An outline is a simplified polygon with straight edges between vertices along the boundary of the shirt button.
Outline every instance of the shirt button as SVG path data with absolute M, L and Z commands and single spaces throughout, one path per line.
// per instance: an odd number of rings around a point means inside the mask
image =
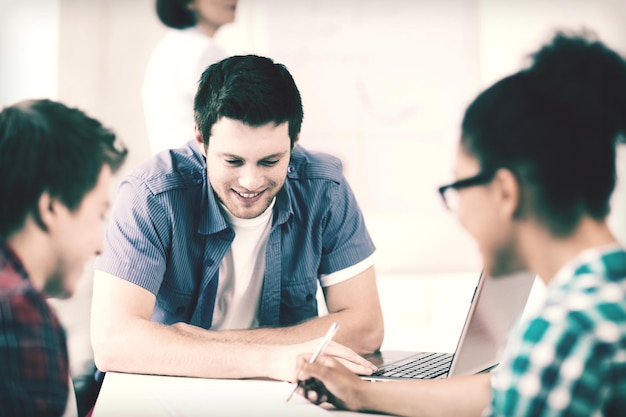
M 306 301 L 311 301 L 313 298 L 313 294 L 307 294 L 306 297 Z

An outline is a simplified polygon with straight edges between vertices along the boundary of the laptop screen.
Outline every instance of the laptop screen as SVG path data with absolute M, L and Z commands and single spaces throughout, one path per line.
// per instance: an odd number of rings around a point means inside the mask
M 497 365 L 497 359 L 510 331 L 517 323 L 523 312 L 534 281 L 534 275 L 527 272 L 519 272 L 508 276 L 495 278 L 488 276 L 483 276 L 478 285 L 461 335 L 458 344 L 450 371 L 451 376 L 474 374 L 491 368 Z

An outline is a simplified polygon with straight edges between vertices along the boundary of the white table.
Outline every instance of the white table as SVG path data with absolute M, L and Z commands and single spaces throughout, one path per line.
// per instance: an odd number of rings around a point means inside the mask
M 94 410 L 93 417 L 124 416 L 213 416 L 298 417 L 310 415 L 345 417 L 365 416 L 362 414 L 318 407 L 295 395 L 288 405 L 284 401 L 294 387 L 290 383 L 265 380 L 228 380 L 140 375 L 109 372 L 106 376 Z M 378 282 L 386 325 L 384 349 L 442 351 L 453 351 L 458 338 L 478 276 L 477 274 L 441 274 L 435 277 L 416 277 L 412 275 L 386 276 Z
M 233 379 L 210 379 L 131 374 L 108 372 L 105 377 L 92 417 L 160 417 L 187 416 L 242 417 L 248 416 L 261 417 L 301 417 L 314 416 L 357 417 L 365 414 L 332 409 L 326 405 L 322 407 L 315 405 L 296 394 L 287 404 L 285 400 L 294 387 L 291 383 L 277 381 L 254 379 L 237 380 Z

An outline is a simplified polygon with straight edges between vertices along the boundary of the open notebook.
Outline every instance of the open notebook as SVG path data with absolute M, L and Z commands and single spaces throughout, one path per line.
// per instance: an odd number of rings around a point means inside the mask
M 445 378 L 451 376 L 473 374 L 488 371 L 497 365 L 500 352 L 510 330 L 514 326 L 524 310 L 535 276 L 526 272 L 520 272 L 505 277 L 493 278 L 481 272 L 457 346 L 454 353 L 428 352 L 384 351 L 364 356 L 380 368 L 375 374 L 361 377 L 368 380 L 419 379 Z

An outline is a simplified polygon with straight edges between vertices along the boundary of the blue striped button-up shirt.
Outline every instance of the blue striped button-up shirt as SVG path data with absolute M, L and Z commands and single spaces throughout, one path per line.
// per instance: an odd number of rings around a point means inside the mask
M 206 163 L 196 144 L 190 142 L 179 149 L 162 152 L 136 169 L 121 183 L 106 235 L 105 252 L 96 259 L 95 268 L 137 284 L 156 295 L 156 304 L 152 319 L 167 324 L 182 321 L 210 329 L 216 295 L 219 265 L 234 238 L 234 233 L 222 215 L 207 176 Z M 258 315 L 260 326 L 290 325 L 318 315 L 316 294 L 318 277 L 345 269 L 369 257 L 375 250 L 356 200 L 343 174 L 340 160 L 327 154 L 310 152 L 297 145 L 292 152 L 286 183 L 277 195 L 266 253 L 266 266 Z

